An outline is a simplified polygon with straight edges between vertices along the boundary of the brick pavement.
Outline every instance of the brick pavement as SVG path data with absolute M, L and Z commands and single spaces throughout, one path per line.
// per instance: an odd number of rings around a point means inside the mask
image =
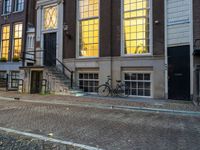
M 98 104 L 102 105 L 106 105 L 110 106 L 114 105 L 127 106 L 141 107 L 148 108 L 165 109 L 176 110 L 185 111 L 189 111 L 200 112 L 200 107 L 198 106 L 194 106 L 192 102 L 188 101 L 183 101 L 163 100 L 159 100 L 140 98 L 127 98 L 127 99 L 111 97 L 107 98 L 105 98 L 94 96 L 77 97 L 67 96 L 49 95 L 45 95 L 33 94 L 35 95 L 27 94 L 20 94 L 16 92 L 4 92 L 0 91 L 0 97 L 6 97 L 15 98 L 15 97 L 26 100 L 36 100 L 53 103 L 61 103 L 66 104 L 64 103 L 71 104 L 86 104 L 90 105 L 90 104 L 94 105 L 98 105 Z
M 21 131 L 30 132 L 43 135 L 48 135 L 49 133 L 53 133 L 53 137 L 56 138 L 73 142 L 101 148 L 109 150 L 118 150 L 116 149 L 125 150 L 144 149 L 153 150 L 157 149 L 164 150 L 175 150 L 179 149 L 184 150 L 200 150 L 200 117 L 170 115 L 157 113 L 132 112 L 119 110 L 109 110 L 103 109 L 68 106 L 53 104 L 30 103 L 17 101 L 0 101 L 0 126 L 2 127 L 16 129 Z

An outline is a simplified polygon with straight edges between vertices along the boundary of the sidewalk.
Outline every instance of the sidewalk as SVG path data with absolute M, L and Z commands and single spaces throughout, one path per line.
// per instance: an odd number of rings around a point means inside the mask
M 35 95 L 29 94 L 20 94 L 16 92 L 4 92 L 0 91 L 0 97 L 1 99 L 6 98 L 10 98 L 7 100 L 18 100 L 30 102 L 43 103 L 55 104 L 64 105 L 68 105 L 83 106 L 88 107 L 107 108 L 118 109 L 135 110 L 163 112 L 172 113 L 200 115 L 200 107 L 196 106 L 193 105 L 192 102 L 188 101 L 183 101 L 163 100 L 159 100 L 143 98 L 126 98 L 126 99 L 114 97 L 110 97 L 106 98 L 102 97 L 99 97 L 95 95 L 90 95 L 82 97 L 63 96 L 53 95 L 43 95 L 33 94 Z

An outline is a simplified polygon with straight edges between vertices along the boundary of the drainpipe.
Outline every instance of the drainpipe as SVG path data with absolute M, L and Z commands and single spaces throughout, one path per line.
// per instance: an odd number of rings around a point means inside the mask
M 167 6 L 168 4 L 166 0 L 165 3 L 165 7 L 164 12 L 165 10 L 164 14 L 165 12 L 165 26 L 164 24 L 165 32 L 165 43 L 164 41 L 165 45 L 164 43 L 165 47 L 165 68 L 164 66 L 165 70 L 165 99 L 168 99 L 168 44 L 167 40 L 168 36 L 167 33 L 168 35 L 167 26 L 167 15 L 168 17 L 167 12 Z
M 114 79 L 112 78 L 113 76 L 112 70 L 113 66 L 113 55 L 112 42 L 113 44 L 112 39 L 112 20 L 113 22 L 112 17 L 113 13 L 112 12 L 112 0 L 110 2 L 110 17 L 111 15 L 110 20 L 111 20 L 110 27 L 110 42 L 111 56 L 111 60 L 110 61 L 111 65 L 110 69 L 111 67 L 111 79 Z M 111 87 L 113 87 L 113 80 L 111 80 Z
M 27 36 L 26 32 L 27 32 L 28 21 L 27 17 L 28 19 L 28 9 L 29 7 L 28 6 L 29 0 L 27 0 L 26 3 L 25 7 L 25 11 L 23 12 L 25 12 L 24 17 L 25 15 L 24 28 L 24 38 L 23 36 L 24 40 L 24 44 L 23 49 L 24 47 L 23 51 L 22 62 L 22 67 L 26 66 L 25 65 L 25 57 L 26 53 L 25 55 L 26 49 L 26 34 Z

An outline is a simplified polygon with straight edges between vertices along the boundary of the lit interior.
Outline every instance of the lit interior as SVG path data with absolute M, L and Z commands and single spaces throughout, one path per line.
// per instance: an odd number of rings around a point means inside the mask
M 127 54 L 140 54 L 149 53 L 149 15 L 148 4 L 148 0 L 124 0 L 124 45 L 124 53 Z
M 20 24 L 15 24 L 14 29 L 14 57 L 12 58 L 20 58 L 21 53 L 22 49 L 22 27 L 23 29 L 22 25 L 23 27 L 22 23 L 18 23 Z
M 10 26 L 8 25 L 4 26 L 2 28 L 2 45 L 1 58 L 4 59 L 8 60 L 9 51 L 10 39 Z
M 80 47 L 80 51 L 79 56 L 88 57 L 96 57 L 98 56 L 99 46 L 99 18 L 98 20 L 99 14 L 99 4 L 98 0 L 79 0 L 79 14 L 80 18 L 79 19 L 80 25 L 79 29 L 80 35 L 80 42 L 79 40 Z

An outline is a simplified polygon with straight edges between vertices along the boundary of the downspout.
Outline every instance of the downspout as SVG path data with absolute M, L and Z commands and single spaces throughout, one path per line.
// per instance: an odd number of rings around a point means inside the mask
M 27 0 L 26 3 L 25 8 L 25 12 L 24 10 L 25 14 L 25 18 L 24 33 L 24 44 L 23 49 L 24 47 L 23 51 L 23 55 L 22 58 L 23 56 L 22 61 L 22 67 L 25 67 L 25 57 L 26 53 L 25 55 L 26 51 L 26 37 L 27 39 L 26 35 L 27 36 L 26 32 L 27 32 L 28 21 L 27 17 L 28 19 L 28 6 L 29 0 Z
M 168 32 L 167 27 L 167 15 L 168 17 L 167 12 L 167 0 L 165 0 L 164 6 L 165 4 L 164 8 L 165 22 L 164 29 L 165 27 L 165 41 L 164 39 L 165 43 L 164 41 L 165 45 L 164 43 L 165 47 L 165 99 L 168 99 L 168 40 L 167 42 L 168 37 L 168 33 L 167 30 Z
M 112 38 L 112 32 L 113 34 L 112 29 L 112 23 L 113 19 L 112 21 L 113 16 L 111 15 L 113 15 L 112 6 L 112 0 L 110 2 L 110 21 L 111 19 L 110 28 L 110 42 L 111 56 L 110 62 L 111 64 L 111 68 L 110 66 L 111 70 L 110 69 L 111 73 L 111 79 L 113 79 L 113 71 L 112 73 L 113 67 L 113 50 L 112 43 L 113 45 Z M 111 87 L 113 87 L 113 80 L 111 80 Z
M 194 59 L 193 55 L 194 49 L 194 43 L 193 41 L 194 37 L 193 30 L 194 32 L 193 27 L 193 19 L 194 21 L 193 16 L 193 0 L 190 0 L 190 99 L 193 100 L 194 92 Z

